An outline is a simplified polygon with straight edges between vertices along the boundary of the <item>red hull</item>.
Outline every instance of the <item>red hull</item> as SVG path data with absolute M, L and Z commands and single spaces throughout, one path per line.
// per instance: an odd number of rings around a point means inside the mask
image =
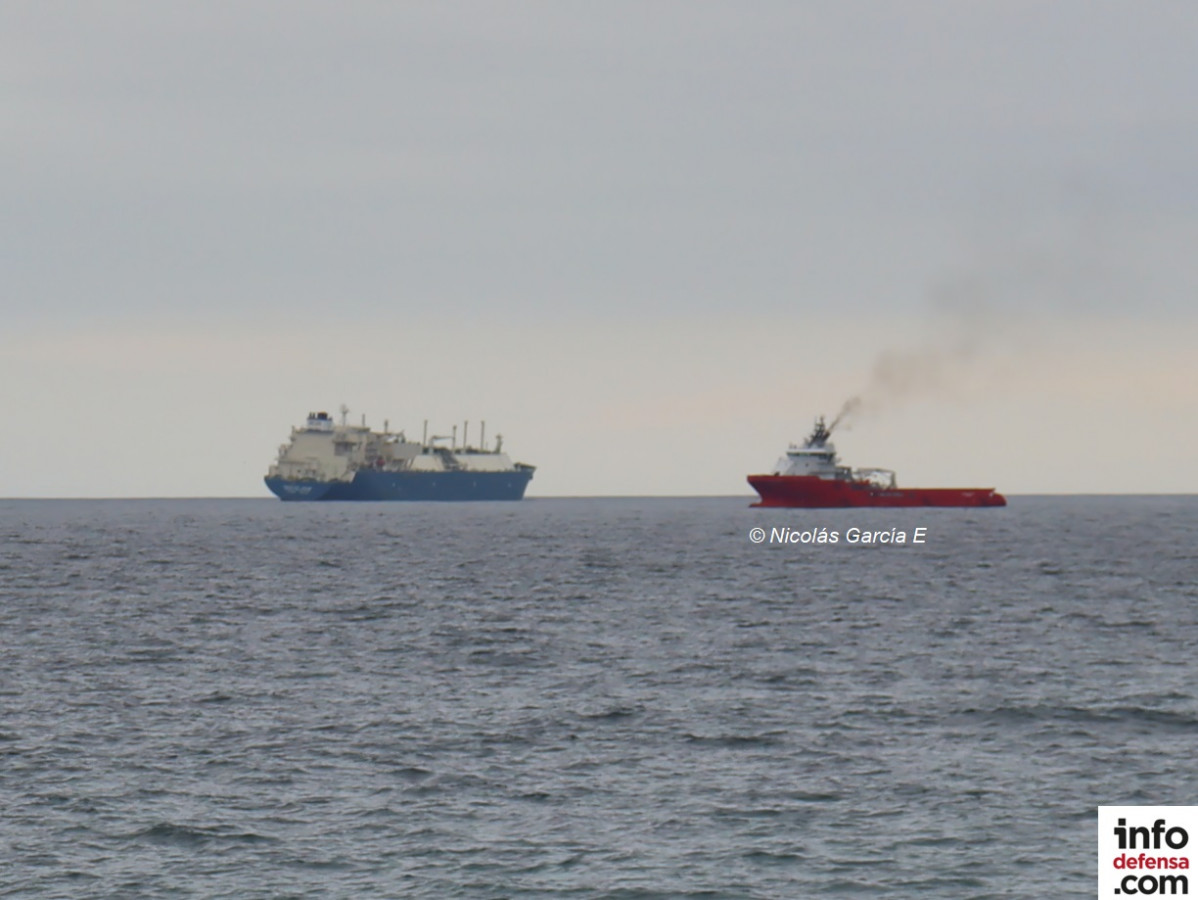
M 750 475 L 747 480 L 762 498 L 753 506 L 760 507 L 810 508 L 873 507 L 1000 507 L 1006 505 L 1006 499 L 992 488 L 941 489 L 937 488 L 884 488 L 866 481 L 827 479 L 811 476 L 777 475 Z

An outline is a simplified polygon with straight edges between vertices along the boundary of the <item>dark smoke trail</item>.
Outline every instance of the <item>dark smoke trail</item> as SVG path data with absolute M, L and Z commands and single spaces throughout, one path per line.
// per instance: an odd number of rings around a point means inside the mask
M 871 414 L 908 400 L 931 395 L 957 383 L 995 350 L 1025 351 L 1054 330 L 1053 316 L 1065 313 L 1075 322 L 1143 300 L 1135 295 L 1137 284 L 1123 268 L 1117 244 L 1104 231 L 1102 198 L 1070 193 L 1057 197 L 1055 205 L 1035 216 L 1018 216 L 1015 221 L 997 220 L 1000 232 L 978 241 L 972 262 L 935 285 L 929 293 L 930 320 L 927 336 L 908 348 L 888 349 L 877 357 L 864 387 L 843 403 L 830 428 L 848 425 L 860 416 Z
M 829 433 L 833 432 L 843 419 L 851 415 L 861 406 L 862 400 L 860 396 L 854 396 L 847 399 L 828 427 Z
M 940 285 L 932 293 L 933 324 L 930 335 L 919 345 L 911 348 L 885 350 L 876 359 L 865 387 L 844 402 L 829 427 L 829 431 L 862 415 L 874 413 L 903 401 L 933 394 L 956 381 L 976 362 L 987 345 L 997 339 L 1002 333 L 989 290 L 979 278 L 960 279 Z

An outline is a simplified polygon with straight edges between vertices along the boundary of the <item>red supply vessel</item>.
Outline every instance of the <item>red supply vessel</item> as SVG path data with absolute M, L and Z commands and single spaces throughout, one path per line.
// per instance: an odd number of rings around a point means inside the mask
M 802 446 L 792 444 L 770 474 L 749 475 L 747 481 L 761 495 L 756 507 L 814 508 L 857 507 L 1000 507 L 1006 505 L 1006 499 L 992 488 L 901 488 L 897 486 L 894 471 L 876 468 L 856 469 L 840 465 L 834 446 L 830 441 L 831 431 L 820 416 L 813 431 Z

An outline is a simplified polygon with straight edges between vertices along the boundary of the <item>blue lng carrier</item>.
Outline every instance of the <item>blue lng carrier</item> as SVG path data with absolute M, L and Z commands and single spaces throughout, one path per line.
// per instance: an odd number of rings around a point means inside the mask
M 284 501 L 357 500 L 469 501 L 476 500 L 521 500 L 536 467 L 514 462 L 502 450 L 502 436 L 497 436 L 494 449 L 487 450 L 484 438 L 478 447 L 466 446 L 466 425 L 463 429 L 463 446 L 457 447 L 456 426 L 452 437 L 434 437 L 417 442 L 407 440 L 403 433 L 376 432 L 365 426 L 346 425 L 346 408 L 342 408 L 341 424 L 335 424 L 326 412 L 310 413 L 304 428 L 293 428 L 289 443 L 280 447 L 278 457 L 265 476 L 266 487 Z

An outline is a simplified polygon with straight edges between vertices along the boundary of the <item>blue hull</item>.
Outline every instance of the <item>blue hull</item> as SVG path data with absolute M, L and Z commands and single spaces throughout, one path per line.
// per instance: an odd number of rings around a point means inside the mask
M 264 483 L 274 494 L 284 501 L 472 501 L 521 500 L 533 473 L 531 469 L 495 472 L 449 471 L 439 472 L 383 472 L 363 469 L 357 472 L 351 482 L 290 481 L 267 477 Z

